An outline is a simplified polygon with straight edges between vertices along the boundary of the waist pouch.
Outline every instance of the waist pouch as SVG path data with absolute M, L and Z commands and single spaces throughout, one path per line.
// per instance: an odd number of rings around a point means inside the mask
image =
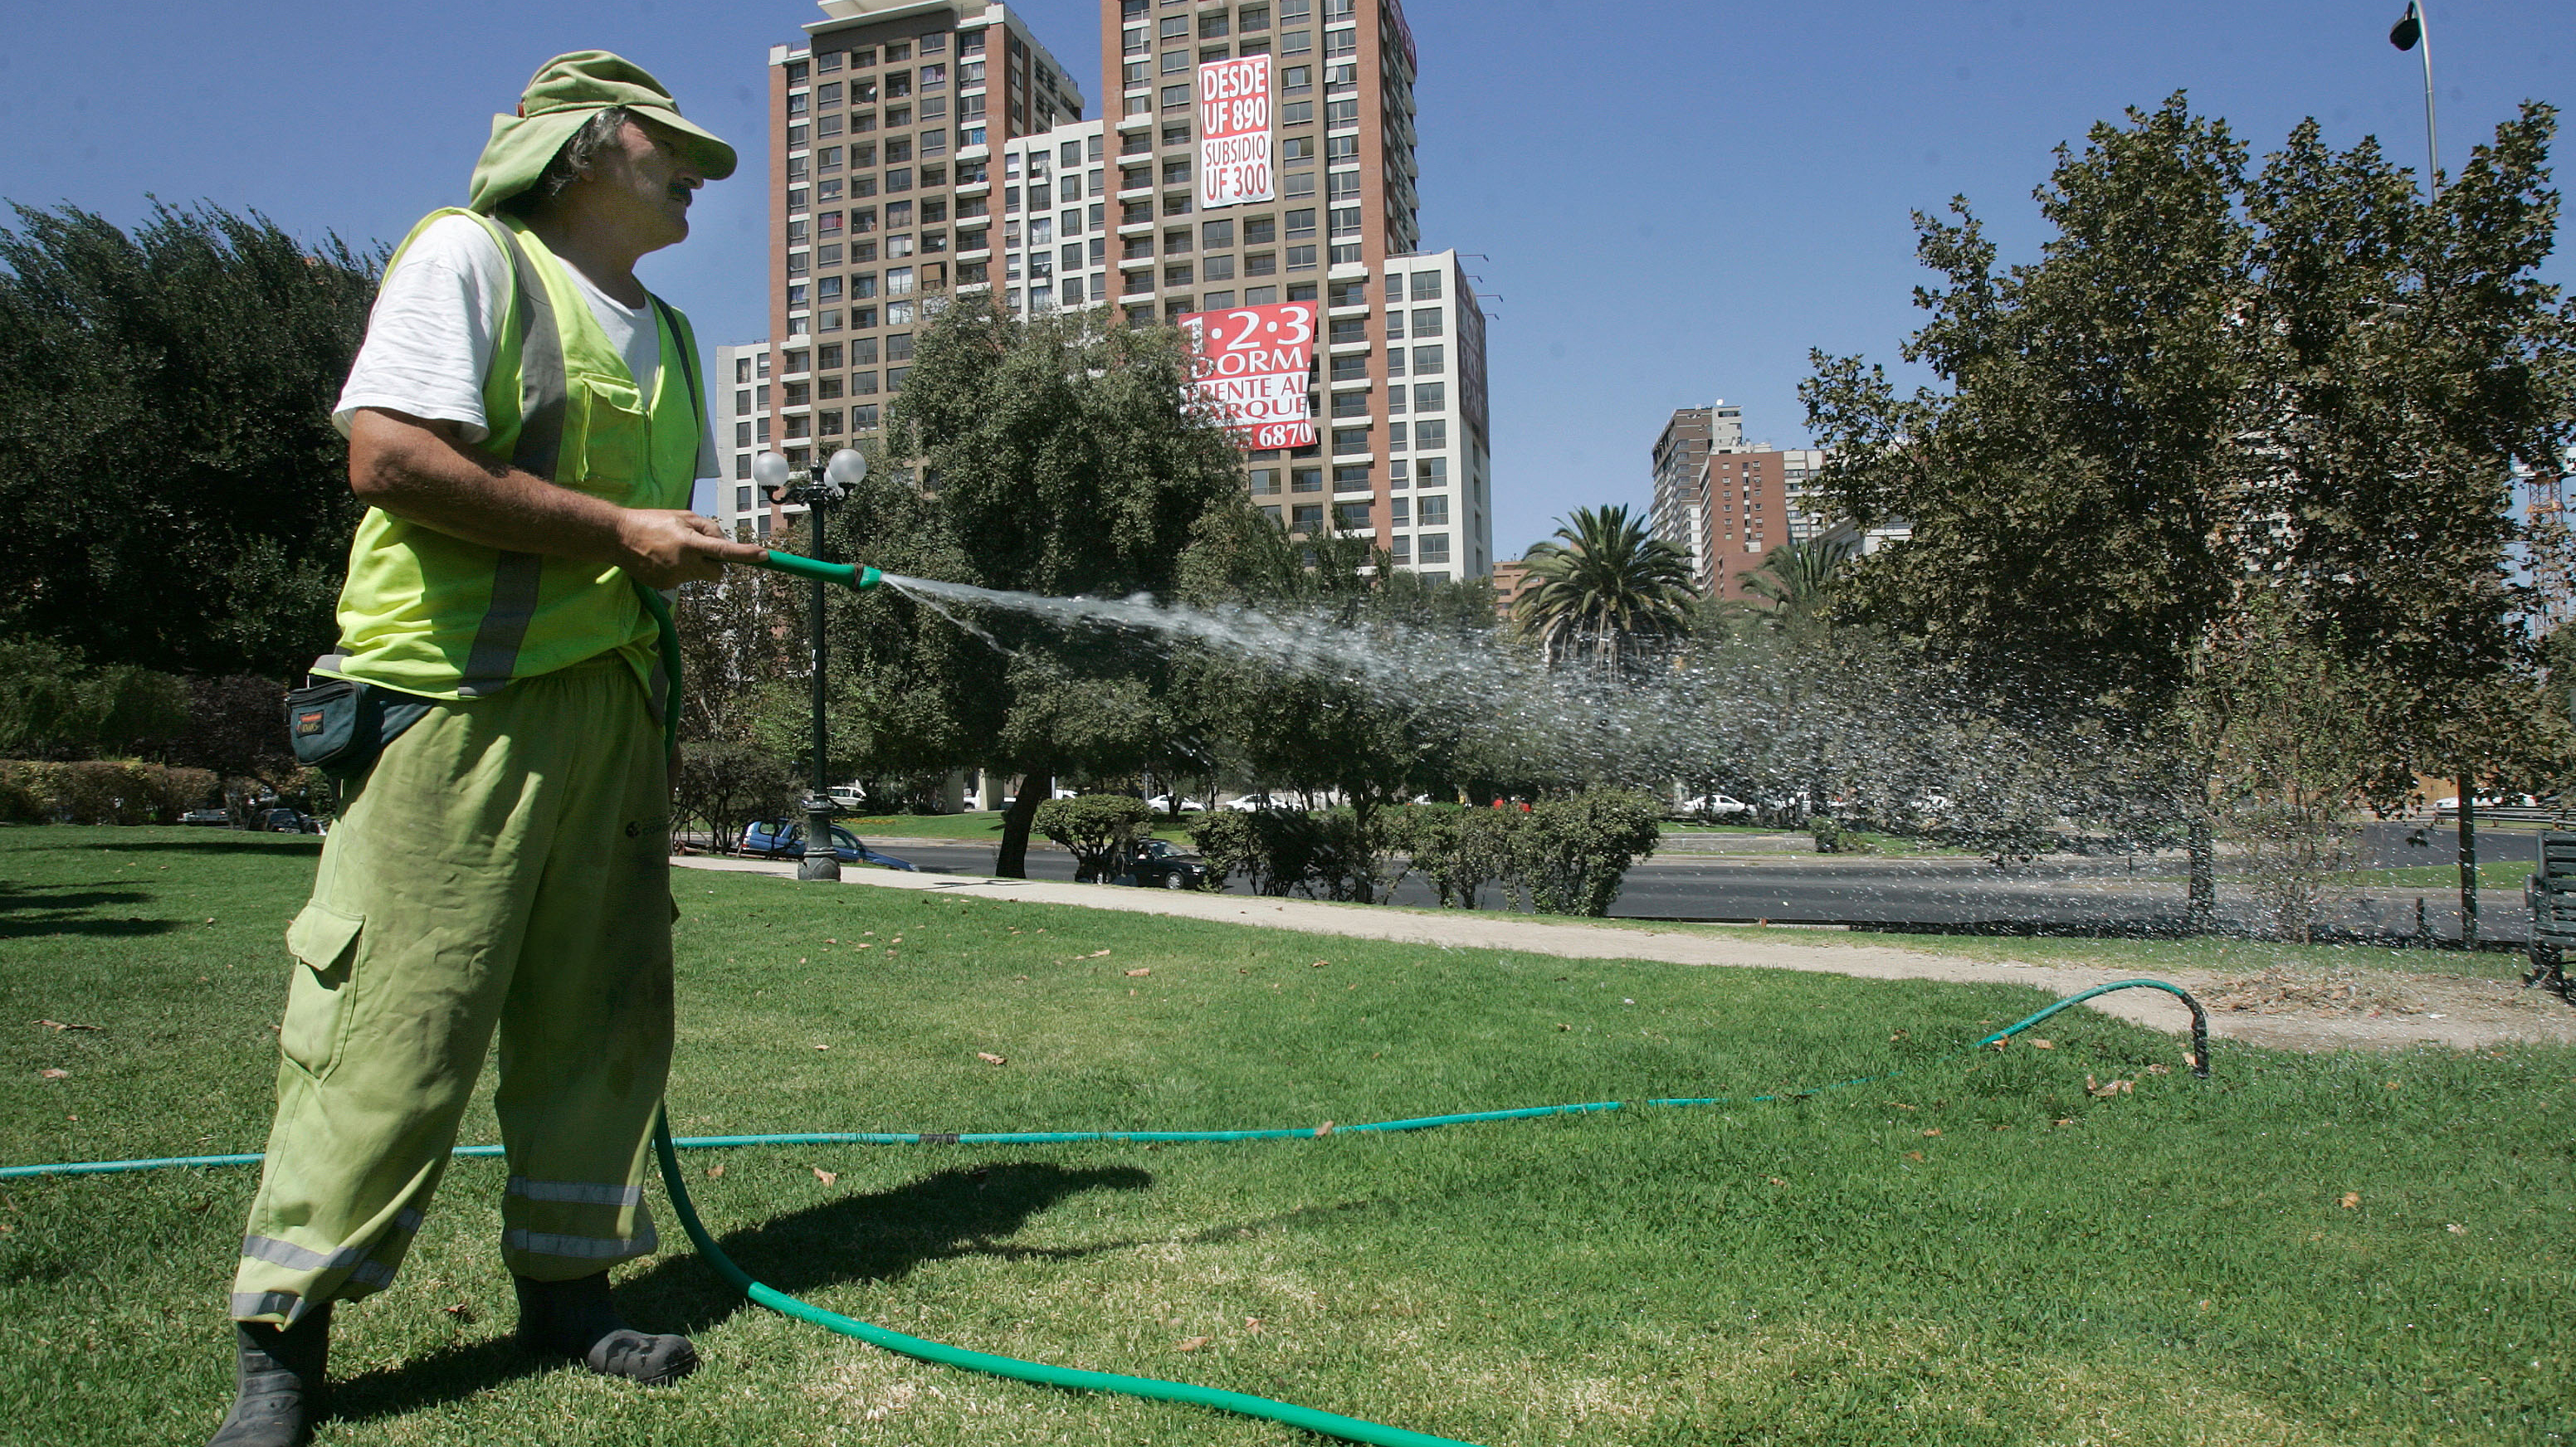
M 359 681 L 326 677 L 285 695 L 284 715 L 293 751 L 300 765 L 318 768 L 343 781 L 364 775 L 385 746 L 429 712 L 433 701 Z M 317 659 L 317 667 L 335 663 L 336 658 Z

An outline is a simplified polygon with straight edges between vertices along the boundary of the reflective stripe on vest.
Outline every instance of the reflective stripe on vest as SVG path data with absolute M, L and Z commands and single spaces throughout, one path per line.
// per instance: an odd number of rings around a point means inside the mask
M 552 479 L 556 470 L 569 391 L 563 363 L 562 340 L 550 296 L 523 246 L 507 227 L 493 228 L 505 248 L 516 283 L 519 324 L 520 426 L 512 466 L 538 477 Z M 512 682 L 522 644 L 538 603 L 543 571 L 541 555 L 503 550 L 496 560 L 491 600 L 469 654 L 458 690 L 462 697 L 480 697 L 500 690 Z

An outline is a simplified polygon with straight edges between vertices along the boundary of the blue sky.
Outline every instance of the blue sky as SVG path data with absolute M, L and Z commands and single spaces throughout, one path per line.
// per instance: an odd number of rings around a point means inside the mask
M 1786 446 L 1805 440 L 1795 392 L 1811 347 L 1889 360 L 1914 321 L 1911 213 L 1968 195 L 2011 260 L 2029 257 L 2040 237 L 2029 192 L 2048 172 L 2051 148 L 2095 122 L 2187 88 L 2197 109 L 2226 117 L 2259 155 L 2311 114 L 2338 146 L 2372 133 L 2409 166 L 2423 161 L 2422 72 L 2384 39 L 2404 0 L 2048 4 L 2030 0 L 1817 0 L 1768 8 L 1696 1 L 1411 0 L 1422 65 L 1419 93 L 1424 244 L 1467 250 L 1491 302 L 1497 556 L 1515 556 L 1576 505 L 1647 501 L 1646 451 L 1671 408 L 1723 397 L 1744 406 L 1748 436 Z M 428 208 L 458 201 L 489 124 L 547 55 L 588 46 L 619 50 L 672 85 L 686 112 L 745 148 L 745 174 L 704 194 L 692 242 L 647 260 L 646 280 L 692 314 L 708 343 L 757 336 L 765 325 L 758 175 L 766 50 L 820 13 L 806 0 L 687 5 L 671 0 L 473 0 L 69 5 L 0 1 L 0 198 L 43 207 L 68 202 L 130 224 L 155 196 L 261 210 L 299 235 L 394 241 Z M 2576 104 L 2576 5 L 2563 0 L 2434 3 L 2443 156 L 2452 168 L 2525 98 Z M 1020 9 L 1098 105 L 1097 11 L 1091 0 L 1032 0 Z M 2576 284 L 2564 245 L 2548 276 Z

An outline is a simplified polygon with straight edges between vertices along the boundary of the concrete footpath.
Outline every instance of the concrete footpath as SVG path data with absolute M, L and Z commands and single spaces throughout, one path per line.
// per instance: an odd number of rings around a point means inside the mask
M 2139 973 L 2094 965 L 1987 961 L 1871 943 L 1867 934 L 1821 929 L 1670 929 L 1572 921 L 1486 911 L 1426 911 L 1340 903 L 845 867 L 843 885 L 1138 913 L 1441 948 L 1541 954 L 1567 958 L 1647 960 L 1688 966 L 1772 968 L 1882 979 L 2011 984 L 2067 995 Z M 2227 974 L 2186 969 L 2158 975 L 2204 1001 L 2214 1038 L 2268 1047 L 2312 1051 L 2430 1046 L 2471 1049 L 2518 1041 L 2576 1044 L 2576 1007 L 2505 981 L 2367 970 Z M 2142 990 L 2108 995 L 2086 1007 L 2177 1035 L 2188 1031 L 2188 1011 L 2168 994 Z M 680 855 L 672 863 L 685 868 L 794 877 L 795 862 Z

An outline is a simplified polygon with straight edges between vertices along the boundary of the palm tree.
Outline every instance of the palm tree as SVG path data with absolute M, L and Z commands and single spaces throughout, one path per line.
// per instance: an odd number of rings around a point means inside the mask
M 1840 572 L 1856 553 L 1848 540 L 1818 540 L 1802 543 L 1788 543 L 1771 550 L 1760 567 L 1739 574 L 1748 588 L 1770 604 L 1774 626 L 1796 626 L 1821 619 L 1830 604 Z
M 1577 508 L 1550 540 L 1537 543 L 1524 555 L 1534 582 L 1514 604 L 1517 625 L 1540 640 L 1550 667 L 1583 667 L 1607 678 L 1629 671 L 1686 632 L 1692 570 L 1685 554 L 1651 534 L 1623 505 L 1597 509 Z

